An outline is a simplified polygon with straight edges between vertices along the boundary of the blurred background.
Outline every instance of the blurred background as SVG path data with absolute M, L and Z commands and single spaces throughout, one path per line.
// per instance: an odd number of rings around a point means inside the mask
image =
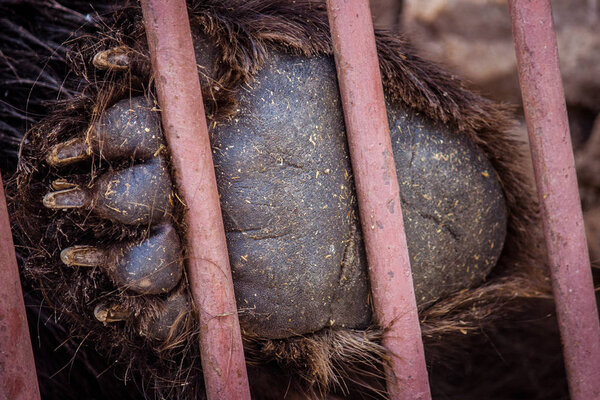
M 424 58 L 440 63 L 465 80 L 470 88 L 494 100 L 515 105 L 520 119 L 516 132 L 526 140 L 527 134 L 522 114 L 520 93 L 507 0 L 370 0 L 376 27 L 401 32 L 414 44 Z M 594 265 L 600 266 L 600 120 L 598 116 L 600 112 L 600 0 L 552 0 L 552 4 L 560 58 L 560 62 L 579 182 L 591 260 Z

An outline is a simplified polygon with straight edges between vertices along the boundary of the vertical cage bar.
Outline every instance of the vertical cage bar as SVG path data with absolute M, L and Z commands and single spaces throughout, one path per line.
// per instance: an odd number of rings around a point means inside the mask
M 1 175 L 0 177 L 0 319 L 0 399 L 21 400 L 31 400 L 40 399 L 40 395 L 25 309 L 18 269 Z
M 563 88 L 560 74 L 557 45 L 550 2 L 546 0 L 509 0 L 523 102 L 536 180 L 556 306 L 571 397 L 575 400 L 600 399 L 600 328 L 576 177 Z
M 142 7 L 166 139 L 170 149 L 178 187 L 186 206 L 185 220 L 187 225 L 186 241 L 188 253 L 187 266 L 191 289 L 199 315 L 201 356 L 207 395 L 210 400 L 233 399 L 251 399 L 231 273 L 208 132 L 187 10 L 185 0 L 142 0 Z
M 391 356 L 387 372 L 387 387 L 391 399 L 431 399 L 423 347 L 404 228 L 397 180 L 374 34 L 368 0 L 328 0 L 327 4 L 348 141 L 356 187 L 376 317 L 379 324 L 385 330 L 383 341 Z

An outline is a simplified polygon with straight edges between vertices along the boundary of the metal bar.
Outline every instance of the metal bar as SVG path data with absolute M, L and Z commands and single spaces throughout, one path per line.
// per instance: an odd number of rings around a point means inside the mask
M 387 373 L 387 387 L 391 399 L 431 399 L 426 366 L 401 209 L 398 185 L 372 22 L 368 0 L 328 0 L 327 4 L 345 121 L 364 237 L 376 317 L 379 324 L 385 330 L 383 343 L 392 355 Z
M 509 0 L 518 65 L 519 76 L 542 217 L 558 320 L 560 329 L 571 398 L 575 400 L 600 399 L 600 328 L 579 196 L 562 83 L 559 68 L 557 43 L 555 35 L 550 2 L 546 0 Z
M 186 239 L 188 253 L 187 266 L 192 294 L 199 313 L 201 358 L 207 395 L 210 400 L 231 399 L 251 399 L 236 304 L 209 138 L 186 4 L 184 0 L 142 0 L 142 6 L 145 25 L 152 61 L 165 134 L 170 149 L 178 187 L 186 206 L 185 220 L 187 225 Z
M 36 371 L 23 298 L 18 269 L 1 175 L 0 177 L 0 283 L 2 287 L 0 291 L 0 399 L 29 400 L 40 399 L 40 395 Z

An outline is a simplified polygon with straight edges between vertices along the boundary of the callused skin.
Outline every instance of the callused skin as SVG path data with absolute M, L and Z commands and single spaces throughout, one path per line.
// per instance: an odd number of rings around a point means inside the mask
M 217 124 L 212 131 L 215 162 L 238 303 L 243 310 L 240 317 L 246 331 L 262 337 L 276 338 L 317 331 L 327 326 L 363 327 L 371 322 L 366 266 L 335 71 L 332 58 L 302 58 L 274 53 L 250 87 L 239 91 L 239 112 L 228 120 Z M 502 191 L 493 168 L 481 150 L 467 140 L 397 104 L 388 104 L 388 110 L 393 146 L 401 189 L 402 206 L 418 304 L 423 305 L 451 293 L 480 283 L 499 259 L 506 233 L 506 213 Z
M 274 52 L 249 87 L 237 90 L 238 111 L 226 120 L 210 121 L 212 144 L 241 323 L 246 334 L 266 338 L 281 338 L 314 332 L 329 326 L 361 328 L 371 324 L 368 280 L 334 65 L 330 57 L 308 59 Z M 503 193 L 492 166 L 479 148 L 468 140 L 398 104 L 387 105 L 416 294 L 419 305 L 425 305 L 445 295 L 480 283 L 498 261 L 506 233 L 506 214 Z M 44 204 L 49 207 L 90 209 L 102 217 L 143 228 L 149 225 L 170 224 L 171 190 L 161 154 L 164 147 L 156 112 L 143 98 L 127 99 L 108 109 L 92 136 L 57 145 L 49 153 L 47 161 L 58 168 L 66 164 L 85 161 L 92 153 L 102 157 L 141 159 L 141 163 L 99 178 L 94 189 L 69 188 L 48 193 Z M 113 259 L 107 269 L 116 285 L 144 295 L 144 289 L 135 285 L 141 278 L 126 268 L 145 264 L 136 258 L 163 261 L 150 246 L 142 244 L 122 250 L 119 246 L 89 252 L 95 265 Z M 188 300 L 167 301 L 165 316 L 172 316 L 173 323 L 187 310 Z M 169 328 L 169 322 L 161 321 L 148 337 L 162 337 Z M 171 237 L 169 245 L 179 251 L 179 242 Z M 177 265 L 170 252 L 168 265 Z M 142 169 L 144 174 L 132 174 L 134 168 Z M 104 186 L 120 176 L 118 184 Z

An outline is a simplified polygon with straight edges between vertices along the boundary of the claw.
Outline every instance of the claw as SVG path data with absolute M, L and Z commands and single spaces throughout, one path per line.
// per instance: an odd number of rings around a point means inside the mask
M 51 192 L 45 195 L 43 199 L 43 205 L 48 208 L 55 209 L 66 209 L 81 208 L 89 205 L 90 199 L 87 192 L 77 187 L 73 187 L 73 188 Z
M 169 223 L 154 228 L 149 238 L 136 245 L 127 244 L 114 246 L 102 249 L 94 246 L 74 246 L 64 249 L 61 253 L 61 261 L 68 266 L 98 266 L 104 269 L 115 284 L 141 294 L 157 294 L 169 292 L 178 284 L 182 276 L 183 264 L 181 253 L 181 244 L 174 228 Z
M 81 245 L 77 246 L 73 246 L 65 249 L 61 252 L 60 256 L 63 263 L 69 266 L 87 266 L 91 267 L 104 265 L 107 261 L 107 254 L 106 250 L 100 249 L 94 246 L 88 246 Z
M 117 322 L 126 320 L 132 316 L 133 312 L 124 308 L 118 304 L 112 304 L 100 303 L 94 310 L 94 315 L 97 320 L 103 323 Z
M 120 46 L 98 52 L 94 57 L 92 62 L 95 67 L 101 70 L 125 70 L 129 69 L 130 59 L 129 55 L 132 49 L 126 46 Z
M 88 158 L 92 152 L 90 145 L 86 142 L 84 138 L 74 138 L 64 142 L 53 146 L 46 158 L 48 164 L 56 167 L 71 164 Z
M 71 183 L 64 179 L 55 179 L 51 184 L 52 189 L 56 191 L 57 191 L 74 188 L 78 187 L 78 185 L 73 183 Z

